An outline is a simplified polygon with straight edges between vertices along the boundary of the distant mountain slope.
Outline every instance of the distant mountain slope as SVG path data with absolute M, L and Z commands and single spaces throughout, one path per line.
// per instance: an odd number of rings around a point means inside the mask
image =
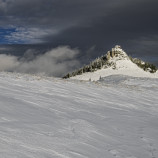
M 114 49 L 113 47 L 112 50 L 107 52 L 108 53 L 104 55 L 99 58 L 96 59 L 89 64 L 71 73 L 69 73 L 65 76 L 62 78 L 71 78 L 85 80 L 98 80 L 99 78 L 114 74 L 120 74 L 132 76 L 137 77 L 156 77 L 157 75 L 156 70 L 157 72 L 157 67 L 152 64 L 144 62 L 142 60 L 135 58 L 129 57 L 126 52 L 122 49 L 121 50 L 121 46 L 116 45 Z M 150 73 L 154 73 L 156 74 L 153 75 Z

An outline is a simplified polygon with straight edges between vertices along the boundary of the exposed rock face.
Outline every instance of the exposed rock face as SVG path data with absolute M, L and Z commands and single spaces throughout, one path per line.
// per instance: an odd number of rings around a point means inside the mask
M 126 57 L 124 58 L 128 57 L 126 53 L 125 53 L 121 47 L 122 46 L 117 45 L 113 48 L 112 49 L 112 50 L 107 52 L 106 56 L 108 61 L 110 58 L 117 57 Z
M 106 55 L 107 60 L 109 60 L 111 56 L 111 52 L 109 50 Z
M 111 50 L 110 55 L 112 58 L 115 56 L 115 52 L 113 51 L 112 52 Z

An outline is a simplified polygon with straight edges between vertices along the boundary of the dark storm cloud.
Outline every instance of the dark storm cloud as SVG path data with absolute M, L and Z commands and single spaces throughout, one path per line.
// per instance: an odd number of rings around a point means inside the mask
M 9 25 L 11 21 L 13 25 L 16 24 L 22 25 L 24 24 L 28 26 L 38 26 L 57 27 L 62 27 L 61 24 L 64 24 L 66 28 L 66 26 L 78 24 L 92 16 L 96 17 L 103 14 L 103 9 L 105 6 L 105 4 L 103 0 L 96 1 L 90 0 L 82 0 L 78 1 L 70 0 L 22 0 L 24 1 L 18 0 L 7 0 L 5 1 L 1 0 L 0 3 L 0 8 L 1 18 L 5 17 L 6 19 L 5 23 Z M 92 13 L 96 11 L 95 10 L 99 11 L 94 14 Z
M 111 48 L 114 44 L 119 44 L 123 46 L 124 49 L 132 55 L 145 59 L 150 58 L 147 60 L 152 61 L 154 56 L 156 59 L 153 60 L 158 61 L 158 54 L 157 50 L 158 50 L 157 40 L 158 34 L 158 20 L 157 22 L 158 14 L 158 1 L 154 0 L 148 1 L 150 0 L 142 1 L 119 1 L 124 3 L 117 5 L 111 5 L 108 9 L 108 11 L 104 10 L 107 14 L 101 16 L 93 21 L 93 25 L 87 26 L 76 26 L 65 30 L 56 36 L 48 38 L 48 41 L 58 42 L 58 43 L 62 42 L 63 44 L 67 44 L 75 46 L 79 45 L 83 47 L 89 47 L 95 45 L 97 49 L 94 53 L 99 52 L 98 55 L 101 55 L 103 52 L 100 50 L 107 50 L 107 48 Z
M 6 37 L 10 42 L 16 41 L 19 42 L 21 38 L 23 43 L 33 43 L 44 42 L 42 38 L 48 35 L 52 35 L 53 36 L 66 29 L 76 26 L 86 26 L 90 25 L 95 19 L 101 16 L 106 14 L 104 9 L 108 8 L 109 1 L 106 3 L 102 0 L 97 1 L 91 0 L 82 0 L 78 1 L 70 0 L 22 0 L 24 1 L 18 0 L 0 0 L 0 27 L 15 27 L 17 30 Z M 24 35 L 26 38 L 26 42 L 24 42 Z
M 26 43 L 43 43 L 43 45 L 28 45 L 27 49 L 35 49 L 39 53 L 43 53 L 51 49 L 60 45 L 69 45 L 74 48 L 78 47 L 81 51 L 78 57 L 81 63 L 86 63 L 98 56 L 105 53 L 116 44 L 120 44 L 129 54 L 155 63 L 158 65 L 158 44 L 157 46 L 158 38 L 158 0 L 92 0 L 13 0 L 0 0 L 0 27 L 7 27 L 5 28 L 13 27 L 16 31 L 4 37 L 11 43 L 14 41 Z M 24 54 L 23 48 L 17 47 L 18 53 Z M 15 49 L 13 53 L 16 54 Z M 38 47 L 40 47 L 40 52 Z
M 138 36 L 157 33 L 158 24 L 157 20 L 158 14 L 157 10 L 158 8 L 158 1 L 156 0 L 117 0 L 79 0 L 77 1 L 71 0 L 15 0 L 0 0 L 0 15 L 1 20 L 0 23 L 1 27 L 5 26 L 20 27 L 21 29 L 17 30 L 18 35 L 18 36 L 22 36 L 22 32 L 29 32 L 34 37 L 39 31 L 39 38 L 45 38 L 52 33 L 52 39 L 55 39 L 54 34 L 60 34 L 65 33 L 67 38 L 71 40 L 71 35 L 74 39 L 75 34 L 78 36 L 75 38 L 85 38 L 85 34 L 98 38 L 97 41 L 100 41 L 100 37 L 106 40 L 106 36 L 111 39 L 112 38 L 126 37 L 131 39 L 131 36 Z M 17 34 L 12 34 L 14 35 L 16 36 Z

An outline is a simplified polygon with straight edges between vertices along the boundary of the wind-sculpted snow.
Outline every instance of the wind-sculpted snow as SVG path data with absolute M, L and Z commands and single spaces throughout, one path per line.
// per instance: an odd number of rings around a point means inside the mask
M 117 75 L 104 78 L 97 82 L 89 82 L 74 80 L 65 80 L 54 78 L 46 78 L 38 76 L 34 76 L 6 73 L 0 73 L 0 157 L 5 158 L 157 158 L 158 156 L 158 83 L 158 79 L 141 78 L 137 78 Z

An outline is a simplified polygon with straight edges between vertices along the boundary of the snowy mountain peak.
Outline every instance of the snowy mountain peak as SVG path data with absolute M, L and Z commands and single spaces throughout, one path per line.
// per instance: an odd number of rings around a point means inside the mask
M 117 45 L 109 51 L 104 55 L 98 58 L 91 62 L 90 63 L 90 64 L 83 67 L 71 73 L 72 74 L 69 73 L 65 76 L 62 78 L 70 78 L 82 80 L 99 80 L 100 78 L 112 75 L 125 75 L 135 77 L 154 77 L 158 78 L 157 68 L 152 64 L 147 63 L 142 61 L 142 60 L 130 57 L 127 54 L 119 45 Z
M 107 63 L 108 67 L 112 67 L 114 69 L 118 69 L 124 67 L 128 68 L 129 65 L 133 64 L 126 52 L 120 47 L 122 46 L 116 45 L 115 47 L 110 50 L 112 51 L 108 51 L 106 55 L 107 61 Z M 106 64 L 105 67 L 107 67 Z

